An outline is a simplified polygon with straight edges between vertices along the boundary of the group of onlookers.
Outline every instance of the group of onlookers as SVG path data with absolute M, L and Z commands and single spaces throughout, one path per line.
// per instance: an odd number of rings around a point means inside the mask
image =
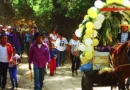
M 34 78 L 34 89 L 37 90 L 41 90 L 43 86 L 43 84 L 44 76 L 46 71 L 46 67 L 47 65 L 50 69 L 50 76 L 53 76 L 56 70 L 56 67 L 60 66 L 64 66 L 65 62 L 65 57 L 67 53 L 71 56 L 72 68 L 72 75 L 74 76 L 75 74 L 78 75 L 78 71 L 77 73 L 78 68 L 80 65 L 79 53 L 78 49 L 79 41 L 75 34 L 73 34 L 72 39 L 68 42 L 66 38 L 63 35 L 63 33 L 58 33 L 56 32 L 58 31 L 54 30 L 48 35 L 46 31 L 36 32 L 38 31 L 34 29 L 26 30 L 25 28 L 25 30 L 13 28 L 14 29 L 8 28 L 7 30 L 3 30 L 1 26 L 0 29 L 0 36 L 1 34 L 0 41 L 0 52 L 2 56 L 0 56 L 0 86 L 3 90 L 5 88 L 7 76 L 7 70 L 9 66 L 10 78 L 11 76 L 12 89 L 15 89 L 13 88 L 18 87 L 17 74 L 17 66 L 21 61 L 22 55 L 25 49 L 26 51 L 28 56 L 29 69 L 32 70 L 31 65 L 33 62 Z M 26 45 L 26 49 L 25 48 Z M 1 79 L 2 77 L 2 81 Z

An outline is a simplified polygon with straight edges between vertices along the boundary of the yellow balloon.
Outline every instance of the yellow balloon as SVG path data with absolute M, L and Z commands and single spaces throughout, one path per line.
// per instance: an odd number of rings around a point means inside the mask
M 86 34 L 91 36 L 93 32 L 93 29 L 87 29 L 85 32 Z
M 88 63 L 90 61 L 85 58 L 87 57 L 82 57 L 81 59 L 81 63 L 84 64 Z
M 106 0 L 106 3 L 109 4 L 114 3 L 114 0 Z
M 123 4 L 123 1 L 125 0 L 108 0 L 106 1 L 107 3 L 108 4 L 114 3 Z
M 80 30 L 83 30 L 85 26 L 82 24 L 80 24 L 79 27 Z
M 91 34 L 87 33 L 83 36 L 83 39 L 90 38 L 91 36 Z
M 84 17 L 84 21 L 85 20 L 89 19 L 89 15 L 85 15 Z
M 94 39 L 93 41 L 93 45 L 96 46 L 99 44 L 99 40 L 98 39 Z
M 91 22 L 87 22 L 86 24 L 86 28 L 89 29 L 93 29 L 94 28 L 94 24 Z
M 107 5 L 104 1 L 103 3 L 103 7 L 105 7 Z
M 96 18 L 97 16 L 97 8 L 95 7 L 90 7 L 92 8 L 88 9 L 88 12 L 87 12 L 90 18 Z
M 125 0 L 114 0 L 115 2 L 116 3 L 123 4 L 123 1 Z
M 85 55 L 86 60 L 91 60 L 93 57 L 93 52 L 86 52 Z

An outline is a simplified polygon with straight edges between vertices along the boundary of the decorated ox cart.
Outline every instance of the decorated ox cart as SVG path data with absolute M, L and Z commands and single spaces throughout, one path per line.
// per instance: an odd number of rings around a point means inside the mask
M 130 60 L 129 55 L 130 57 L 129 41 L 125 42 L 122 44 L 121 45 L 117 44 L 115 46 L 117 36 L 120 31 L 120 25 L 122 21 L 126 21 L 129 22 L 130 20 L 129 16 L 130 14 L 129 9 L 130 11 L 130 1 L 126 2 L 128 3 L 124 2 L 127 0 L 107 0 L 107 4 L 106 4 L 99 0 L 95 1 L 95 7 L 90 7 L 92 8 L 88 9 L 88 15 L 85 16 L 83 21 L 82 24 L 79 25 L 79 30 L 78 28 L 75 32 L 76 36 L 80 38 L 81 42 L 81 43 L 78 48 L 82 51 L 82 54 L 80 56 L 83 66 L 79 69 L 84 72 L 84 74 L 82 78 L 82 90 L 92 90 L 93 86 L 119 86 L 119 90 L 126 90 L 125 85 L 125 79 L 129 77 L 130 77 L 130 71 L 129 73 L 130 67 Z M 103 46 L 102 49 L 105 46 L 109 45 L 113 48 L 108 48 L 107 52 L 103 50 L 103 51 L 95 47 L 99 46 Z M 129 90 L 128 87 L 129 87 L 129 83 L 127 83 L 127 89 Z M 96 49 L 97 51 L 94 50 Z

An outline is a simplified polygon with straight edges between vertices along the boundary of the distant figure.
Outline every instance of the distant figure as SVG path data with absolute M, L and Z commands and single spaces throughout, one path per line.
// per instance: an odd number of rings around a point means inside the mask
M 0 38 L 0 88 L 2 88 L 2 90 L 5 89 L 7 78 L 7 68 L 8 70 L 10 60 L 12 55 L 13 49 L 10 43 L 7 43 L 7 37 L 4 33 L 4 35 L 1 35 Z
M 68 47 L 68 42 L 66 38 L 62 36 L 64 35 L 61 33 L 60 32 L 59 37 L 56 41 L 55 44 L 58 54 L 59 65 L 62 66 L 64 65 L 65 60 L 66 50 Z
M 54 44 L 55 44 L 55 43 L 57 39 L 57 33 L 55 29 L 51 32 L 53 33 L 50 33 L 49 38 L 50 38 L 50 42 Z
M 13 47 L 15 47 L 18 54 L 19 55 L 21 55 L 21 41 L 20 34 L 15 27 L 13 30 L 13 34 L 11 36 L 11 42 Z
M 45 43 L 49 48 L 49 37 L 48 39 L 47 34 L 44 30 L 42 33 L 42 39 L 43 43 Z
M 74 34 L 73 34 L 72 38 L 69 42 L 70 48 L 70 53 L 72 66 L 72 76 L 76 75 L 74 74 L 78 75 L 78 72 L 77 71 L 80 65 L 80 61 L 79 54 L 78 46 L 80 41 L 79 41 L 77 36 Z
M 121 33 L 118 34 L 117 38 L 117 42 L 122 43 L 123 43 L 130 40 L 130 37 L 129 26 L 128 22 L 125 21 L 121 23 Z
M 16 53 L 16 49 L 14 47 L 13 52 L 12 59 L 10 60 L 9 65 L 9 72 L 12 86 L 11 90 L 14 90 L 15 87 L 18 88 L 18 84 L 17 73 L 17 67 L 19 64 L 20 62 L 21 64 L 21 59 L 19 55 L 17 54 Z
M 31 35 L 29 29 L 27 32 L 26 30 L 25 38 L 26 50 L 27 56 L 29 54 L 29 50 L 31 42 Z
M 21 59 L 23 54 L 24 53 L 25 47 L 25 31 L 21 31 L 20 35 L 21 45 Z
M 42 90 L 44 77 L 45 73 L 46 63 L 50 61 L 49 55 L 49 51 L 48 47 L 44 44 L 42 43 L 42 39 L 40 33 L 38 32 L 36 33 L 35 34 L 35 40 L 33 44 L 31 45 L 29 53 L 29 62 L 28 60 L 29 64 L 29 68 L 31 71 L 31 63 L 33 63 L 34 69 L 34 90 Z
M 57 49 L 56 51 L 55 47 L 53 43 L 51 43 L 50 48 L 50 59 L 51 57 L 50 66 L 50 76 L 53 76 L 55 71 L 56 71 L 56 63 L 57 53 Z
M 54 31 L 53 29 L 49 36 L 49 40 L 51 44 L 52 42 L 55 46 L 55 43 L 58 37 L 58 34 L 55 28 Z M 59 65 L 59 61 L 57 57 L 56 62 L 56 67 L 60 66 Z

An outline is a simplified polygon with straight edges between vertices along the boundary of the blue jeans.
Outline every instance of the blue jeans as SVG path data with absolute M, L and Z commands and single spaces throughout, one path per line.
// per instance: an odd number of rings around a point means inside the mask
M 9 70 L 11 82 L 13 89 L 15 86 L 15 84 L 17 88 L 18 86 L 17 73 L 17 67 L 9 67 Z
M 45 67 L 43 68 L 38 68 L 38 67 L 34 65 L 34 90 L 42 90 L 44 78 L 45 72 Z

